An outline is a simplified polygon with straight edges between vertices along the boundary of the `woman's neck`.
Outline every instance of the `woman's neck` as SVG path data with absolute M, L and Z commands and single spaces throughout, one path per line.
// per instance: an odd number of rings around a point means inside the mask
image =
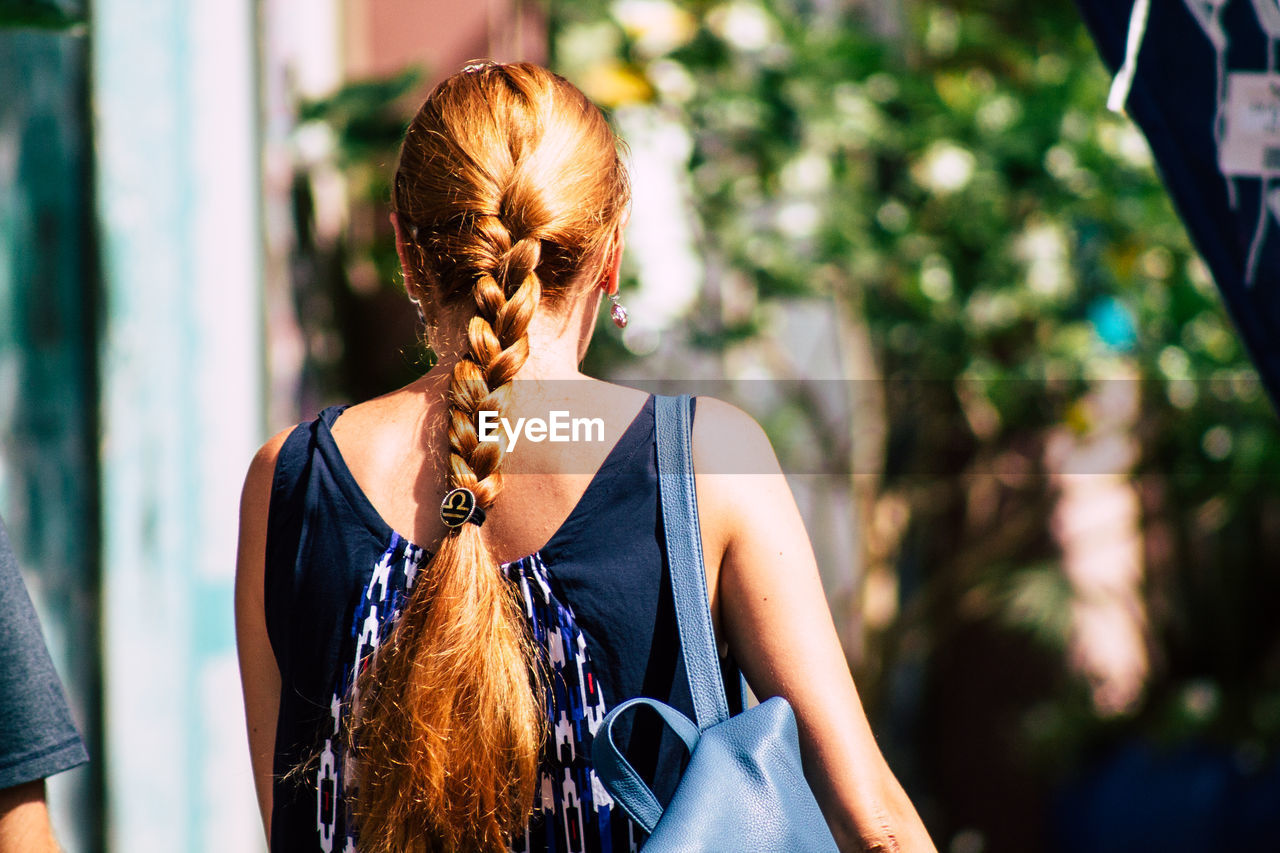
M 565 380 L 585 378 L 579 369 L 596 320 L 600 299 L 598 292 L 593 298 L 585 298 L 563 311 L 541 309 L 535 312 L 528 326 L 529 356 L 514 378 L 518 380 Z M 431 373 L 446 376 L 451 375 L 454 365 L 469 351 L 465 330 L 469 319 L 455 316 L 444 316 L 431 335 L 431 342 L 439 360 Z

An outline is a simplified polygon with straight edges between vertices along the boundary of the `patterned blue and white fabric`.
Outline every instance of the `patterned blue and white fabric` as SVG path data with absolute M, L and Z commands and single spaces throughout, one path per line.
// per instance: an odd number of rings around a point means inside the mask
M 406 601 L 424 557 L 424 551 L 393 532 L 391 543 L 376 564 L 356 605 L 350 631 L 355 653 L 344 663 L 330 700 L 331 730 L 325 740 L 316 774 L 317 832 L 320 851 L 331 853 L 336 849 L 348 853 L 355 853 L 354 827 L 344 809 L 345 795 L 354 784 L 341 747 L 352 703 L 358 700 L 355 676 L 369 663 L 372 654 L 387 637 Z M 336 843 L 339 832 L 343 836 L 341 846 Z
M 537 553 L 503 566 L 508 578 L 519 585 L 535 640 L 548 655 L 551 684 L 545 701 L 551 735 L 540 776 L 540 794 L 535 801 L 535 814 L 525 837 L 512 843 L 513 853 L 542 849 L 561 851 L 611 850 L 611 821 L 623 820 L 629 825 L 629 851 L 637 851 L 640 829 L 619 809 L 614 809 L 613 801 L 591 767 L 589 757 L 593 738 L 607 710 L 584 638 L 571 609 L 557 600 L 551 591 L 547 568 Z M 533 836 L 542 835 L 541 843 Z
M 512 840 L 511 853 L 547 850 L 573 853 L 614 850 L 612 821 L 626 822 L 629 853 L 638 850 L 642 832 L 614 803 L 591 767 L 589 757 L 593 738 L 607 710 L 584 637 L 570 608 L 557 600 L 552 591 L 547 568 L 538 553 L 502 565 L 506 577 L 518 586 L 535 642 L 545 653 L 550 682 L 545 702 L 550 737 L 544 753 L 532 818 L 524 835 Z M 342 806 L 354 783 L 340 748 L 352 703 L 358 700 L 355 675 L 370 663 L 372 654 L 388 637 L 405 605 L 427 554 L 393 532 L 389 546 L 377 562 L 356 605 L 350 631 L 354 652 L 344 665 L 329 702 L 333 729 L 325 739 L 315 779 L 318 848 L 325 853 L 356 853 L 355 828 Z

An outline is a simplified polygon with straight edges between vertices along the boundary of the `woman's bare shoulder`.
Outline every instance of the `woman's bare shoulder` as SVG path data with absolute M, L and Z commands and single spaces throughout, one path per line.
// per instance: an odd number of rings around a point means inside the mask
M 736 406 L 714 397 L 697 396 L 693 429 L 693 450 L 695 471 L 700 474 L 713 475 L 762 475 L 781 474 L 777 459 L 767 435 L 755 418 Z
M 715 601 L 719 568 L 730 547 L 750 528 L 770 524 L 779 492 L 787 489 L 767 435 L 754 418 L 736 406 L 716 398 L 698 396 L 694 419 L 692 447 L 700 521 L 708 570 L 708 586 Z
M 373 469 L 396 468 L 426 452 L 425 441 L 433 425 L 443 427 L 444 392 L 434 393 L 425 378 L 386 394 L 345 407 L 339 417 L 333 421 L 332 432 L 345 461 L 357 472 Z
M 295 430 L 297 424 L 279 431 L 264 443 L 255 454 L 249 466 L 242 495 L 242 502 L 249 501 L 260 503 L 269 497 L 270 489 L 280 451 L 291 433 Z
M 436 406 L 437 399 L 442 406 L 444 399 L 443 389 L 433 394 L 433 386 L 439 382 L 428 384 L 428 377 L 424 377 L 410 384 L 370 399 L 346 406 L 334 424 L 335 433 L 359 434 L 364 435 L 411 421 L 417 423 L 426 417 Z

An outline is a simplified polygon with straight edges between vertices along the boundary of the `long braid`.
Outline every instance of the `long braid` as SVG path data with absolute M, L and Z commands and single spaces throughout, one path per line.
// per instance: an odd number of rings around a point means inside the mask
M 528 235 L 512 244 L 507 230 L 496 217 L 484 217 L 494 222 L 485 229 L 498 248 L 490 271 L 483 271 L 475 282 L 473 294 L 476 312 L 467 325 L 468 353 L 454 366 L 449 394 L 450 471 L 452 486 L 472 489 L 482 509 L 491 506 L 501 488 L 500 464 L 504 452 L 499 442 L 479 442 L 477 428 L 479 415 L 483 410 L 505 413 L 510 382 L 529 357 L 527 328 L 541 297 L 541 284 L 535 271 L 540 258 L 540 239 Z M 515 282 L 514 290 L 504 285 L 498 281 Z
M 415 589 L 395 637 L 377 661 L 379 684 L 398 683 L 397 669 L 411 674 L 400 697 L 374 687 L 374 699 L 416 716 L 414 740 L 395 746 L 397 763 L 425 770 L 431 801 L 448 803 L 447 812 L 437 808 L 407 815 L 397 778 L 376 776 L 372 767 L 359 775 L 359 793 L 371 806 L 358 815 L 362 850 L 499 850 L 525 818 L 536 773 L 536 754 L 544 736 L 539 663 L 525 627 L 515 587 L 503 578 L 476 525 L 464 524 L 447 535 L 431 563 L 424 590 Z M 486 217 L 486 242 L 495 250 L 489 265 L 476 277 L 473 292 L 476 312 L 467 325 L 468 352 L 453 367 L 448 400 L 450 486 L 471 489 L 482 509 L 492 506 L 501 489 L 502 444 L 479 441 L 477 423 L 482 410 L 506 415 L 512 380 L 529 356 L 527 328 L 542 295 L 537 268 L 541 242 L 532 235 L 513 243 L 498 217 Z M 384 743 L 400 734 L 398 725 L 382 731 L 366 725 L 360 736 Z M 497 743 L 483 741 L 496 730 L 505 736 Z M 429 828 L 429 835 L 416 839 L 413 827 Z M 394 822 L 378 818 L 395 814 Z
M 613 135 L 596 109 L 566 81 L 535 66 L 513 65 L 454 75 L 435 89 L 410 127 L 402 151 L 393 200 L 399 216 L 414 226 L 412 284 L 425 297 L 474 308 L 466 326 L 466 348 L 452 369 L 447 399 L 448 487 L 470 489 L 483 510 L 492 506 L 502 489 L 503 444 L 478 440 L 480 412 L 508 413 L 514 378 L 529 358 L 528 329 L 536 311 L 568 297 L 583 270 L 593 263 L 619 223 L 629 193 Z M 447 532 L 413 589 L 394 630 L 356 684 L 355 721 L 348 734 L 356 785 L 352 806 L 362 853 L 501 851 L 529 817 L 545 735 L 545 672 L 530 635 L 515 585 L 505 580 L 477 525 L 466 523 Z

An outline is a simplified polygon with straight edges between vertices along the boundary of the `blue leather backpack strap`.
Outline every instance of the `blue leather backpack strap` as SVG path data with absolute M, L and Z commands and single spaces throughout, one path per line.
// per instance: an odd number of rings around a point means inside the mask
M 691 448 L 692 426 L 690 399 L 687 394 L 676 397 L 658 395 L 655 399 L 655 422 L 659 487 L 665 542 L 681 648 L 691 691 L 698 730 L 703 731 L 729 718 L 726 696 L 711 621 L 697 507 Z

